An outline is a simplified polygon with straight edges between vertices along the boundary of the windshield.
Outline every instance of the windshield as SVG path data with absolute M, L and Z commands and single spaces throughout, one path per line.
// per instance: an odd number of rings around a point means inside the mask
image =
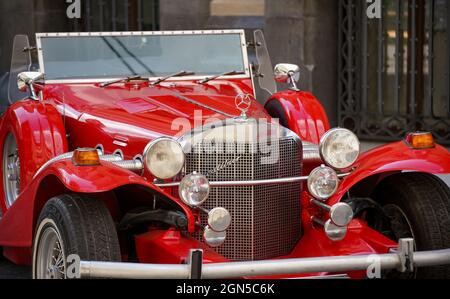
M 25 35 L 16 35 L 14 39 L 12 56 L 11 59 L 11 64 L 9 77 L 8 96 L 9 103 L 11 104 L 26 97 L 29 93 L 18 90 L 17 77 L 19 73 L 31 70 L 32 65 L 30 51 L 24 50 L 30 48 L 28 37 Z
M 241 33 L 203 34 L 175 34 L 165 35 L 144 34 L 140 35 L 96 36 L 57 35 L 38 34 L 38 41 L 40 56 L 41 69 L 45 74 L 46 80 L 65 79 L 113 78 L 136 75 L 151 77 L 163 77 L 183 70 L 193 72 L 198 76 L 216 75 L 233 70 L 247 73 L 244 56 L 244 50 Z

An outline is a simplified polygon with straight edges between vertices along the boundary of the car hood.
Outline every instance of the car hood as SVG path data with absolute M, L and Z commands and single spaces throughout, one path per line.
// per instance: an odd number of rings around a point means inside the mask
M 73 147 L 84 146 L 95 146 L 100 139 L 106 144 L 113 143 L 125 147 L 132 142 L 143 147 L 149 141 L 161 136 L 169 136 L 178 137 L 205 122 L 222 120 L 239 116 L 242 112 L 235 106 L 235 99 L 238 94 L 253 94 L 251 80 L 229 80 L 203 85 L 192 82 L 165 83 L 160 86 L 150 86 L 146 84 L 117 84 L 102 88 L 95 84 L 58 84 L 46 86 L 46 99 L 54 102 L 67 121 L 67 128 L 71 136 L 71 143 Z M 254 101 L 247 114 L 250 118 L 268 118 L 262 105 Z

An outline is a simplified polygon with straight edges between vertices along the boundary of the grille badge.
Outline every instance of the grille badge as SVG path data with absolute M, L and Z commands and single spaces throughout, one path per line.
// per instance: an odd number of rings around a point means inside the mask
M 216 174 L 222 170 L 223 170 L 239 161 L 241 158 L 240 156 L 233 159 L 228 159 L 218 165 L 213 169 L 206 174 L 207 177 L 211 175 L 212 175 Z

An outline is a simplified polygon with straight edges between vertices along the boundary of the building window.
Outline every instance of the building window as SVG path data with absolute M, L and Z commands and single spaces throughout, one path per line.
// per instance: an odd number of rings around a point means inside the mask
M 382 0 L 382 19 L 369 19 L 366 14 L 365 1 L 340 0 L 340 19 L 339 92 L 340 96 L 339 115 L 340 124 L 354 130 L 363 138 L 385 140 L 401 139 L 408 131 L 421 130 L 431 130 L 442 144 L 450 144 L 449 51 L 449 18 L 450 2 L 446 0 Z
M 159 0 L 82 0 L 83 11 L 82 18 L 74 21 L 73 31 L 152 31 L 159 30 Z

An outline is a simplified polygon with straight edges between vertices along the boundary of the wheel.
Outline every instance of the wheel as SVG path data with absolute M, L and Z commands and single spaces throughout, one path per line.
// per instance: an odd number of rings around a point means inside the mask
M 114 223 L 105 205 L 100 200 L 78 195 L 68 194 L 55 197 L 48 201 L 41 212 L 38 222 L 33 245 L 33 278 L 49 278 L 53 279 L 66 278 L 67 263 L 67 257 L 72 254 L 77 254 L 81 260 L 104 261 L 120 261 L 121 259 L 119 243 Z
M 450 190 L 447 185 L 437 178 L 430 175 L 418 173 L 406 173 L 388 177 L 379 187 L 376 196 L 388 220 L 386 226 L 386 221 L 381 221 L 374 227 L 397 242 L 401 238 L 414 238 L 416 250 L 421 251 L 434 250 L 450 248 Z M 450 266 L 436 266 L 438 267 L 418 268 L 413 276 L 417 278 L 436 279 L 450 278 Z
M 5 139 L 3 149 L 3 158 L 2 162 L 3 178 L 3 184 L 5 196 L 5 203 L 7 208 L 11 207 L 11 206 L 16 200 L 20 192 L 20 165 L 19 152 L 17 144 L 15 137 L 12 133 L 8 133 Z

